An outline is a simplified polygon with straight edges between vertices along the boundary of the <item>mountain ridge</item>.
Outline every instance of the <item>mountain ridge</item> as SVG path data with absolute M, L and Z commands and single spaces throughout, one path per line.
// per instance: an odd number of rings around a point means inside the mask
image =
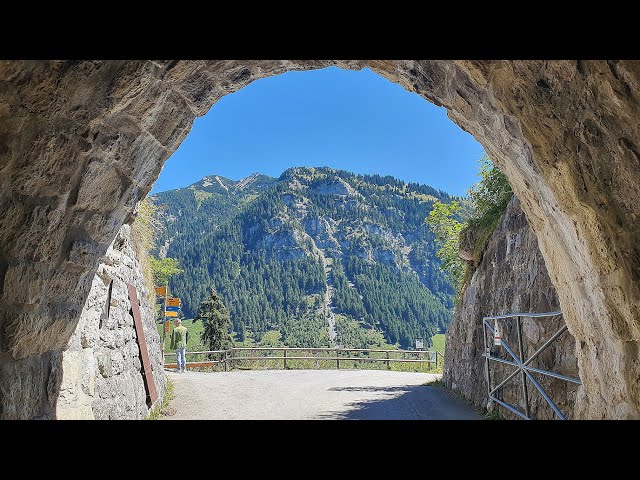
M 291 167 L 275 178 L 257 172 L 236 182 L 217 175 L 209 175 L 187 187 L 155 194 L 153 200 L 165 214 L 160 216 L 164 230 L 158 236 L 157 254 L 179 258 L 186 273 L 174 276 L 170 285 L 173 294 L 183 297 L 186 315 L 194 316 L 209 284 L 215 285 L 229 307 L 235 331 L 242 340 L 247 334 L 257 340 L 270 330 L 278 330 L 285 343 L 298 343 L 292 324 L 299 330 L 311 330 L 310 337 L 318 346 L 341 343 L 340 330 L 352 329 L 355 321 L 361 329 L 381 332 L 386 342 L 407 347 L 418 337 L 427 338 L 445 328 L 450 319 L 453 291 L 446 277 L 439 269 L 433 235 L 424 222 L 435 200 L 451 201 L 454 197 L 426 185 L 407 183 L 389 176 L 355 174 L 326 167 Z M 335 313 L 337 317 L 332 331 L 330 318 Z

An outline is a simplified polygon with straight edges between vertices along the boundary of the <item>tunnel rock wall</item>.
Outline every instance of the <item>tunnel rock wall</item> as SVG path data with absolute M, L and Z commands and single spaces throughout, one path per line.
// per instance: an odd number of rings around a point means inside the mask
M 558 311 L 560 307 L 557 294 L 549 276 L 534 233 L 529 225 L 515 195 L 487 244 L 480 263 L 474 272 L 457 306 L 446 336 L 446 347 L 443 380 L 446 385 L 479 407 L 486 407 L 488 398 L 485 368 L 482 317 L 519 312 L 540 313 Z M 556 372 L 567 376 L 578 377 L 575 339 L 569 333 L 565 333 L 533 363 L 533 367 Z M 564 324 L 564 319 L 538 319 L 522 318 L 523 343 L 525 358 L 529 357 Z M 566 417 L 573 419 L 577 389 L 577 385 L 548 377 L 533 374 Z M 528 382 L 531 417 L 541 419 L 556 418 L 554 413 L 532 384 Z M 499 398 L 525 411 L 519 374 L 499 391 Z M 518 355 L 517 331 L 513 319 L 500 321 L 501 336 Z M 490 368 L 493 388 L 512 372 L 514 367 L 492 361 Z M 495 354 L 512 361 L 501 347 L 494 347 L 489 343 Z M 518 418 L 506 409 L 500 408 L 500 414 L 506 418 Z
M 640 418 L 640 402 L 640 188 L 640 61 L 448 61 L 411 60 L 391 61 L 227 60 L 217 61 L 0 61 L 0 232 L 0 393 L 32 407 L 13 407 L 0 413 L 1 417 L 18 408 L 20 417 L 50 416 L 59 379 L 55 360 L 74 332 L 99 262 L 122 224 L 129 220 L 138 202 L 149 192 L 165 161 L 187 135 L 196 116 L 203 115 L 217 100 L 257 79 L 289 71 L 331 66 L 355 69 L 367 67 L 447 110 L 451 119 L 481 142 L 492 159 L 506 173 L 538 240 L 569 329 L 577 341 L 577 356 L 583 387 L 578 391 L 577 418 Z M 12 380 L 20 371 L 21 384 Z

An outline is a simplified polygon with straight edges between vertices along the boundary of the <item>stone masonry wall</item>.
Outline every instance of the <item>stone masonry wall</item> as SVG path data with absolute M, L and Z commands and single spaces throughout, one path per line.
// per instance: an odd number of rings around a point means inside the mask
M 123 225 L 99 265 L 77 327 L 62 355 L 62 381 L 56 409 L 58 419 L 141 419 L 147 416 L 149 410 L 142 372 L 141 360 L 126 283 L 132 283 L 137 289 L 144 330 L 156 388 L 161 399 L 164 392 L 165 383 L 159 337 L 155 323 L 153 299 L 150 295 L 135 251 L 130 225 Z M 101 321 L 101 314 L 106 303 L 109 284 L 113 280 L 109 318 Z
M 489 241 L 481 261 L 464 293 L 447 333 L 444 372 L 444 383 L 476 405 L 484 408 L 487 404 L 487 389 L 485 376 L 484 345 L 482 334 L 482 317 L 517 312 L 547 312 L 560 310 L 558 297 L 549 276 L 534 233 L 529 226 L 518 200 L 515 195 Z M 535 361 L 532 366 L 578 378 L 575 340 L 567 331 Z M 564 324 L 564 320 L 522 318 L 524 350 L 527 358 Z M 535 377 L 566 416 L 573 417 L 577 385 L 534 373 Z M 542 419 L 556 418 L 554 413 L 529 381 L 528 386 L 532 417 Z M 507 383 L 499 398 L 524 410 L 520 376 Z M 518 350 L 517 334 L 513 320 L 502 320 L 500 324 L 502 337 L 517 354 Z M 492 383 L 494 387 L 513 371 L 514 367 L 491 362 Z M 512 360 L 502 347 L 492 347 L 493 355 Z M 518 418 L 503 408 L 499 409 L 504 418 Z

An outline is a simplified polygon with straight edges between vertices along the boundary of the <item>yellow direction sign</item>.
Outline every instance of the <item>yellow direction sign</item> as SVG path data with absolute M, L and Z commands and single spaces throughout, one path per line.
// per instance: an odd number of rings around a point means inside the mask
M 166 286 L 164 287 L 157 287 L 156 286 L 155 291 L 158 296 L 165 296 L 167 293 L 167 288 Z
M 181 302 L 180 298 L 173 297 L 175 298 L 168 298 L 165 305 L 170 306 L 180 307 Z
M 165 312 L 165 316 L 168 317 L 176 317 L 178 316 L 178 312 Z
M 165 321 L 164 330 L 167 334 L 170 330 L 170 323 L 172 322 L 168 321 Z

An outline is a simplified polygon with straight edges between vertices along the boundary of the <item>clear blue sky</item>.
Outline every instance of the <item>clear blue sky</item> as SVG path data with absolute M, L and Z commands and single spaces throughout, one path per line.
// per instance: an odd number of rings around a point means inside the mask
M 257 171 L 277 178 L 286 168 L 296 166 L 326 166 L 358 173 L 390 175 L 403 180 L 424 183 L 457 195 L 464 195 L 471 184 L 476 181 L 477 161 L 484 153 L 482 146 L 447 118 L 445 109 L 438 107 L 367 69 L 360 71 L 346 71 L 334 67 L 320 70 L 288 73 L 257 81 L 217 102 L 204 117 L 196 119 L 192 130 L 176 152 L 167 161 L 152 193 L 187 186 L 208 175 L 214 174 L 237 180 Z

